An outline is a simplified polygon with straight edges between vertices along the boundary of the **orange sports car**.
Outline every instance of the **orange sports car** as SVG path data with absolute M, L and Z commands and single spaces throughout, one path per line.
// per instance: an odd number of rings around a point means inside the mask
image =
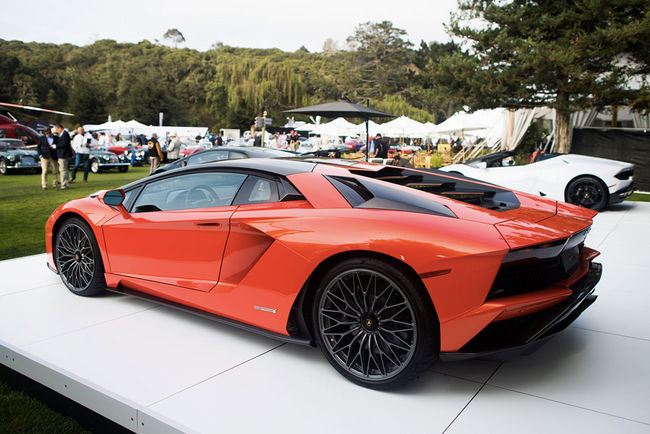
M 246 159 L 190 166 L 137 181 L 121 188 L 70 201 L 56 209 L 46 223 L 46 245 L 49 267 L 58 274 L 73 293 L 89 296 L 108 290 L 149 299 L 290 342 L 317 345 L 336 370 L 355 383 L 375 389 L 395 388 L 416 376 L 438 358 L 448 360 L 487 356 L 505 358 L 531 350 L 568 325 L 597 298 L 592 294 L 601 274 L 601 265 L 592 261 L 599 253 L 583 245 L 595 211 L 506 189 L 448 173 L 341 161 Z

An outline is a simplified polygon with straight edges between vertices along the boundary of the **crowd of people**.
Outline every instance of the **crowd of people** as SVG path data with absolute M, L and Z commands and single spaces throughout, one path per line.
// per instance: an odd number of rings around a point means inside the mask
M 173 133 L 161 140 L 154 132 L 150 138 L 142 134 L 130 137 L 126 142 L 119 133 L 114 136 L 105 132 L 86 132 L 82 126 L 70 131 L 58 124 L 45 130 L 39 139 L 38 150 L 41 167 L 41 186 L 45 190 L 48 184 L 48 175 L 52 174 L 52 188 L 66 190 L 74 182 L 78 171 L 83 170 L 83 182 L 87 182 L 91 167 L 91 149 L 97 148 L 107 150 L 111 146 L 121 145 L 143 150 L 150 163 L 150 175 L 162 164 L 175 161 L 181 157 L 180 149 L 188 144 L 179 136 Z M 251 146 L 260 146 L 298 151 L 304 141 L 294 129 L 287 132 L 275 132 L 263 142 L 261 131 L 242 138 L 237 144 Z M 390 146 L 395 145 L 389 140 L 383 138 L 379 133 L 371 138 L 370 157 L 388 160 L 388 164 L 410 167 L 411 163 L 398 153 L 390 162 L 389 155 Z M 227 145 L 230 140 L 219 133 L 195 137 L 194 144 L 198 146 L 217 147 Z M 320 135 L 312 135 L 307 143 L 315 149 L 321 149 L 329 144 L 322 144 Z M 365 153 L 365 144 L 359 143 L 360 151 Z M 134 165 L 135 152 L 131 152 L 131 164 Z M 68 167 L 74 156 L 72 168 Z

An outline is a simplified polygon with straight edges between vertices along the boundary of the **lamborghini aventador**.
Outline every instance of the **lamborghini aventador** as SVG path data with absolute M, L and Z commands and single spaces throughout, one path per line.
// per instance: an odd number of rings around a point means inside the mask
M 595 211 L 443 173 L 344 161 L 296 161 L 272 159 L 241 159 L 180 168 L 131 183 L 123 187 L 71 201 L 57 208 L 45 224 L 48 265 L 73 293 L 87 297 L 108 290 L 152 300 L 287 341 L 318 346 L 335 369 L 355 383 L 378 390 L 396 387 L 414 378 L 438 358 L 449 360 L 481 356 L 504 357 L 531 350 L 564 328 L 595 300 L 594 287 L 602 274 L 600 265 L 592 261 L 599 253 L 584 245 Z

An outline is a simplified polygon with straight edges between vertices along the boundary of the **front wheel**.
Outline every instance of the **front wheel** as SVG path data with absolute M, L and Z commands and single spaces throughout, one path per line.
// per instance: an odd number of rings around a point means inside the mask
M 6 162 L 4 159 L 0 159 L 0 174 L 2 175 L 6 175 L 7 173 L 7 167 Z
M 608 192 L 604 184 L 599 179 L 589 176 L 581 176 L 571 181 L 568 185 L 566 190 L 565 199 L 569 203 L 598 211 L 602 209 L 607 205 L 608 199 Z
M 124 173 L 122 172 L 127 172 L 129 167 L 130 166 L 120 166 L 119 168 L 118 166 L 118 171 Z
M 386 390 L 400 386 L 415 378 L 432 364 L 439 350 L 437 322 L 431 304 L 398 268 L 387 262 L 368 258 L 349 259 L 337 265 L 324 276 L 315 294 L 312 315 L 314 338 L 327 359 L 343 376 L 364 387 Z
M 100 169 L 99 162 L 96 160 L 92 160 L 91 163 L 90 168 L 93 173 L 99 173 Z
M 53 248 L 55 263 L 63 282 L 70 291 L 78 295 L 87 296 L 95 295 L 103 291 L 106 286 L 104 275 L 104 269 L 99 249 L 91 228 L 86 222 L 79 218 L 71 218 L 63 223 L 56 235 Z

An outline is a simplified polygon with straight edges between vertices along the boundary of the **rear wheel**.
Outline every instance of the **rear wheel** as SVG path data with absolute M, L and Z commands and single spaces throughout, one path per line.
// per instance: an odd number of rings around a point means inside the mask
M 91 296 L 97 294 L 105 289 L 104 269 L 98 246 L 90 226 L 80 218 L 71 218 L 63 223 L 55 238 L 54 247 L 54 255 L 55 263 L 63 282 L 69 290 L 76 294 L 84 296 Z
M 565 197 L 567 202 L 587 208 L 598 210 L 604 209 L 608 201 L 608 192 L 605 185 L 599 179 L 589 176 L 581 176 L 571 181 L 567 187 Z
M 120 166 L 119 168 L 118 166 L 118 171 L 121 172 L 127 172 L 129 167 L 130 166 Z
M 437 322 L 429 302 L 399 269 L 388 262 L 368 258 L 349 259 L 337 265 L 324 276 L 314 298 L 312 317 L 315 340 L 330 363 L 344 376 L 357 384 L 374 389 L 391 389 L 402 385 L 415 378 L 435 360 L 439 348 Z

